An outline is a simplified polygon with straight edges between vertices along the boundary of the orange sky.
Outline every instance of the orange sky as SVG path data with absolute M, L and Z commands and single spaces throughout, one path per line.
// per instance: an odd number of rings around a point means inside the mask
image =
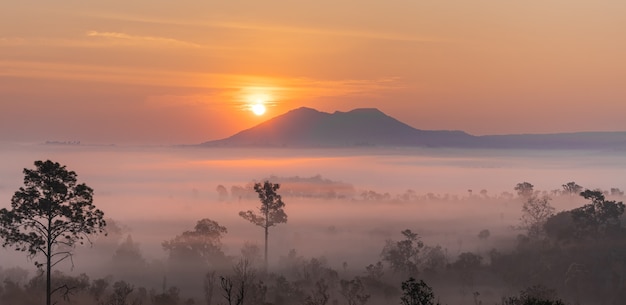
M 80 140 L 87 143 L 154 144 L 196 143 L 227 136 L 296 107 L 306 106 L 329 112 L 372 106 L 419 129 L 459 129 L 474 134 L 533 133 L 604 130 L 626 130 L 626 2 L 619 0 L 593 1 L 569 0 L 539 1 L 461 0 L 439 1 L 294 1 L 288 0 L 182 1 L 41 1 L 7 1 L 0 12 L 0 141 Z M 251 95 L 267 95 L 267 114 L 257 118 L 246 108 Z

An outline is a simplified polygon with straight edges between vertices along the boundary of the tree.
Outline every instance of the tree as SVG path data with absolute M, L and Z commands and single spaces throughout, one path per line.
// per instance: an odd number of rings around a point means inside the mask
M 579 185 L 572 181 L 562 185 L 563 191 L 563 193 L 571 196 L 577 194 L 578 194 L 582 191 L 583 187 Z
M 341 288 L 340 292 L 344 297 L 349 305 L 363 305 L 367 302 L 371 295 L 365 293 L 365 288 L 360 278 L 356 277 L 351 280 L 341 280 L 340 283 Z
M 418 269 L 420 262 L 420 251 L 424 246 L 417 233 L 413 233 L 411 230 L 407 229 L 401 232 L 406 239 L 401 241 L 395 242 L 388 240 L 382 251 L 381 255 L 383 260 L 390 264 L 391 269 L 395 272 L 406 272 L 410 275 L 415 275 L 418 273 Z
M 459 256 L 457 261 L 451 266 L 458 271 L 460 278 L 465 285 L 469 286 L 473 286 L 474 284 L 475 273 L 481 268 L 482 257 L 476 254 L 469 252 L 462 252 Z
M 480 231 L 478 235 L 478 238 L 482 240 L 486 240 L 490 235 L 490 231 L 488 229 L 484 229 Z
M 598 234 L 603 235 L 620 232 L 621 228 L 620 216 L 625 212 L 625 205 L 621 202 L 606 200 L 602 192 L 598 191 L 585 190 L 579 194 L 586 199 L 590 199 L 591 203 L 571 211 L 573 220 L 577 227 L 579 233 L 583 235 L 594 235 Z
M 197 270 L 199 264 L 219 266 L 227 260 L 226 256 L 221 249 L 221 239 L 223 235 L 227 233 L 227 228 L 210 219 L 206 218 L 198 221 L 195 226 L 193 231 L 185 231 L 171 240 L 162 243 L 164 250 L 169 251 L 170 259 L 176 262 L 183 262 L 187 265 Z
M 527 182 L 521 182 L 523 183 L 518 183 L 514 188 L 520 198 L 521 197 L 526 198 L 531 196 L 534 192 L 534 187 L 531 183 Z
M 245 286 L 243 281 L 237 288 L 231 279 L 222 276 L 220 277 L 221 283 L 220 281 L 221 288 L 223 292 L 222 296 L 225 298 L 229 305 L 242 305 L 244 300 L 245 294 Z
M 210 271 L 205 274 L 204 279 L 203 285 L 203 289 L 205 293 L 205 300 L 207 305 L 212 305 L 213 296 L 214 294 L 214 290 L 216 279 L 216 272 L 214 271 Z
M 141 251 L 139 243 L 135 242 L 129 233 L 124 241 L 119 244 L 112 257 L 111 264 L 112 269 L 108 271 L 115 274 L 119 277 L 127 280 L 142 279 L 145 275 L 142 274 L 148 266 L 148 264 Z
M 328 292 L 329 286 L 323 278 L 315 282 L 315 289 L 312 294 L 307 296 L 304 301 L 304 305 L 326 305 L 330 297 L 330 293 Z
M 521 291 L 519 297 L 516 296 L 503 299 L 503 305 L 564 305 L 563 301 L 557 298 L 556 291 L 540 285 L 536 285 L 525 289 Z
M 263 260 L 260 247 L 255 243 L 253 243 L 246 241 L 240 250 L 242 258 L 247 261 L 253 266 L 259 266 Z
M 218 194 L 218 200 L 221 202 L 227 200 L 228 196 L 228 192 L 226 188 L 222 185 L 221 184 L 216 187 L 216 190 Z
M 401 286 L 403 293 L 401 300 L 401 305 L 434 305 L 440 303 L 435 303 L 434 299 L 434 295 L 431 288 L 421 279 L 418 283 L 414 278 L 410 277 L 408 281 L 402 282 Z
M 526 201 L 523 205 L 522 210 L 521 224 L 523 229 L 526 229 L 529 238 L 537 239 L 541 237 L 545 231 L 544 226 L 548 219 L 554 215 L 555 210 L 550 203 L 551 198 L 547 196 L 540 197 L 533 195 L 526 199 Z
M 260 212 L 260 215 L 255 214 L 252 210 L 242 211 L 238 214 L 243 218 L 254 224 L 263 228 L 265 235 L 265 246 L 264 259 L 265 269 L 267 269 L 268 263 L 268 234 L 269 228 L 278 224 L 287 222 L 287 215 L 283 209 L 285 205 L 280 195 L 275 192 L 281 187 L 278 183 L 274 184 L 266 180 L 263 184 L 259 183 L 254 183 L 254 189 L 258 194 L 261 204 L 259 208 Z
M 572 215 L 572 211 L 562 211 L 548 218 L 543 227 L 546 234 L 549 238 L 559 241 L 571 240 L 575 238 L 578 230 L 577 226 L 574 222 Z
M 15 192 L 11 200 L 11 211 L 4 208 L 0 210 L 0 237 L 4 238 L 3 247 L 13 246 L 15 250 L 27 252 L 29 257 L 33 258 L 40 254 L 44 256 L 46 263 L 34 262 L 39 269 L 46 265 L 46 304 L 51 305 L 51 296 L 57 291 L 66 287 L 51 288 L 51 269 L 60 262 L 73 256 L 72 251 L 76 243 L 83 244 L 85 240 L 90 243 L 89 235 L 104 232 L 106 223 L 103 217 L 104 213 L 93 205 L 93 190 L 84 183 L 78 184 L 75 171 L 69 171 L 59 163 L 48 161 L 34 161 L 35 169 L 24 169 L 24 186 Z
M 106 302 L 99 304 L 108 305 L 138 305 L 142 302 L 137 298 L 131 301 L 130 298 L 131 295 L 135 289 L 132 285 L 124 281 L 118 281 L 113 284 L 113 293 L 111 294 Z
M 622 196 L 624 195 L 624 191 L 623 191 L 618 188 L 611 188 L 610 191 L 610 195 L 613 196 Z

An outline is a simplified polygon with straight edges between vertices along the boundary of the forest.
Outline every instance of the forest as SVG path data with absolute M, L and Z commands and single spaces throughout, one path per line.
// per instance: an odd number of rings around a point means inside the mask
M 199 215 L 183 232 L 159 240 L 166 259 L 150 259 L 129 229 L 93 205 L 93 190 L 84 184 L 77 184 L 75 173 L 56 163 L 37 161 L 35 170 L 25 169 L 25 184 L 12 196 L 12 208 L 0 210 L 0 235 L 5 248 L 21 252 L 36 269 L 1 264 L 0 273 L 0 304 L 43 304 L 49 294 L 51 304 L 92 304 L 96 305 L 149 304 L 161 305 L 214 304 L 302 304 L 306 305 L 425 304 L 624 304 L 626 300 L 626 231 L 624 227 L 624 192 L 618 188 L 587 189 L 572 181 L 551 190 L 537 190 L 531 182 L 519 182 L 508 191 L 492 195 L 487 190 L 469 191 L 464 195 L 421 193 L 411 190 L 396 194 L 371 190 L 358 190 L 350 184 L 320 177 L 271 176 L 242 185 L 214 187 L 216 201 L 233 211 L 232 215 L 259 234 L 233 244 L 240 244 L 238 252 L 226 246 L 229 229 L 222 220 L 210 215 Z M 290 216 L 290 208 L 307 201 L 315 208 L 326 209 L 331 205 L 410 211 L 398 223 L 402 228 L 392 232 L 374 228 L 369 233 L 384 236 L 384 242 L 367 247 L 368 251 L 339 258 L 323 255 L 309 255 L 310 251 L 293 248 L 281 253 L 271 247 L 281 235 L 272 234 L 282 226 L 303 220 Z M 439 229 L 417 214 L 444 206 L 467 212 L 466 218 L 478 217 L 470 213 L 479 206 L 491 211 L 488 219 L 478 219 L 472 230 L 465 230 L 462 237 L 437 238 Z M 32 235 L 40 233 L 35 225 L 22 222 L 40 217 L 66 223 L 50 229 L 48 238 L 62 237 L 46 249 L 41 241 L 32 239 Z M 319 248 L 341 247 L 333 237 L 349 232 L 350 228 L 339 223 L 322 228 L 318 239 L 307 241 Z M 79 257 L 86 247 L 95 250 L 88 259 L 100 272 L 73 274 L 74 256 Z M 58 212 L 50 219 L 51 202 L 57 200 Z M 60 262 L 71 265 L 70 271 L 54 267 Z M 86 259 L 75 261 L 77 267 Z

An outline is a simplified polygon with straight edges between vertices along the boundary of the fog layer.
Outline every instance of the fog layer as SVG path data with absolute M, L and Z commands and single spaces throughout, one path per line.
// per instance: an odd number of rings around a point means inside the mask
M 120 230 L 95 242 L 94 246 L 78 249 L 72 269 L 68 262 L 58 268 L 69 274 L 87 273 L 94 276 L 107 276 L 112 271 L 107 267 L 113 250 L 106 246 L 107 238 L 117 243 L 130 235 L 147 261 L 163 263 L 167 257 L 161 243 L 193 227 L 202 218 L 213 219 L 229 230 L 222 239 L 224 253 L 237 257 L 245 243 L 262 245 L 262 231 L 238 216 L 238 211 L 255 210 L 259 204 L 255 194 L 234 194 L 234 188 L 250 189 L 251 183 L 266 179 L 283 181 L 284 198 L 289 221 L 271 229 L 270 266 L 277 269 L 292 248 L 305 257 L 325 257 L 332 268 L 340 269 L 346 262 L 354 272 L 380 260 L 381 250 L 387 240 L 401 239 L 400 231 L 408 229 L 418 233 L 427 245 L 441 245 L 450 261 L 463 252 L 472 252 L 486 256 L 492 248 L 509 249 L 514 246 L 522 207 L 514 196 L 513 186 L 522 181 L 531 181 L 537 189 L 553 195 L 567 182 L 574 181 L 588 189 L 626 188 L 623 178 L 626 171 L 626 157 L 618 152 L 574 151 L 523 151 L 430 149 L 304 150 L 270 149 L 250 150 L 173 148 L 165 147 L 99 147 L 5 144 L 0 154 L 0 208 L 9 207 L 12 194 L 22 185 L 23 167 L 32 168 L 33 161 L 51 159 L 76 172 L 79 180 L 95 189 L 94 203 Z M 35 274 L 35 269 L 22 253 L 1 249 L 3 267 L 21 266 Z M 560 196 L 552 202 L 557 211 L 575 208 L 586 202 L 582 198 Z M 340 194 L 327 185 L 321 193 L 316 189 L 322 182 L 340 186 Z M 492 233 L 490 239 L 478 239 L 478 233 L 486 229 Z M 220 185 L 227 193 L 217 192 Z M 315 189 L 307 193 L 307 187 Z

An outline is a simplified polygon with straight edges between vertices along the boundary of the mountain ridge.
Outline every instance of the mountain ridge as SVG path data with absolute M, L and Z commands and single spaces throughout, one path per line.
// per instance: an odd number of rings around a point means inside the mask
M 338 111 L 331 113 L 322 112 L 308 107 L 300 107 L 270 119 L 250 128 L 241 131 L 227 138 L 205 142 L 197 145 L 204 147 L 346 147 L 373 146 L 383 147 L 404 146 L 427 147 L 486 148 L 539 148 L 554 149 L 615 148 L 626 148 L 626 132 L 584 132 L 564 133 L 491 135 L 475 136 L 459 130 L 424 130 L 415 128 L 396 119 L 375 108 L 357 108 L 346 112 Z

